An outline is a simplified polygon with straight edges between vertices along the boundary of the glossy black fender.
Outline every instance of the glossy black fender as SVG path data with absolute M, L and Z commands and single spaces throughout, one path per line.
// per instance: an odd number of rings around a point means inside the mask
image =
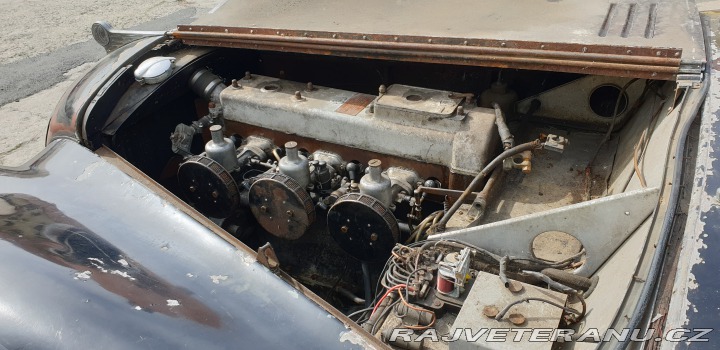
M 275 348 L 326 349 L 374 347 L 376 343 L 366 338 L 367 334 L 350 328 L 319 305 L 256 261 L 254 255 L 231 244 L 173 205 L 89 150 L 70 140 L 57 140 L 27 166 L 13 169 L 0 168 L 0 281 L 0 348 L 65 349 L 189 348 L 193 349 L 238 348 L 270 349 Z

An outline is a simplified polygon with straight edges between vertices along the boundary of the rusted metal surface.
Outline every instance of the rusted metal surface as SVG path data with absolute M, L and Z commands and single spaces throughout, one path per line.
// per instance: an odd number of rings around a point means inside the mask
M 258 248 L 258 250 L 256 258 L 259 263 L 273 271 L 279 268 L 279 260 L 272 246 L 271 246 L 269 242 Z
M 701 30 L 693 1 L 680 2 L 668 0 L 660 0 L 650 3 L 639 1 L 612 3 L 601 1 L 570 0 L 547 2 L 524 0 L 510 2 L 449 0 L 441 2 L 428 0 L 390 2 L 379 0 L 369 0 L 361 2 L 318 0 L 314 1 L 302 0 L 290 2 L 278 0 L 256 1 L 229 0 L 216 10 L 189 25 L 183 25 L 170 34 L 189 44 L 407 61 L 555 71 L 659 79 L 675 79 L 678 73 L 700 73 L 705 58 Z
M 372 159 L 380 159 L 384 165 L 413 169 L 425 177 L 433 177 L 439 180 L 444 184 L 449 184 L 449 189 L 463 189 L 472 178 L 471 176 L 462 175 L 451 173 L 448 168 L 440 165 L 426 163 L 396 156 L 361 150 L 346 146 L 319 141 L 314 139 L 285 133 L 252 125 L 226 120 L 226 126 L 227 132 L 231 134 L 236 133 L 244 137 L 252 135 L 264 137 L 273 140 L 274 144 L 283 144 L 289 141 L 296 141 L 311 153 L 316 150 L 323 150 L 341 155 L 346 161 L 355 160 L 365 164 Z
M 342 105 L 336 110 L 336 112 L 355 116 L 367 107 L 375 98 L 375 96 L 364 94 L 357 94 L 349 99 Z
M 302 236 L 315 219 L 315 212 L 313 203 L 307 192 L 294 180 L 288 176 L 277 173 L 265 173 L 258 176 L 250 189 L 250 209 L 260 225 L 266 230 L 276 236 L 287 239 L 293 240 Z
M 188 25 L 180 26 L 173 36 L 191 45 L 228 47 L 350 57 L 395 60 L 417 62 L 539 70 L 552 70 L 566 72 L 668 80 L 675 79 L 680 67 L 682 49 L 627 47 L 619 46 L 540 42 L 438 37 L 378 35 L 277 30 L 273 29 L 202 27 Z

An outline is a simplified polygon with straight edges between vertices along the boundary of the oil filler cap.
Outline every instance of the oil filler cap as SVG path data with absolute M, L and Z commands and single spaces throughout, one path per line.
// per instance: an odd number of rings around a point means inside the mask
M 357 193 L 351 193 L 341 196 L 329 210 L 327 216 L 327 226 L 330 234 L 339 246 L 350 255 L 362 261 L 376 261 L 386 259 L 392 248 L 399 239 L 400 233 L 397 221 L 389 209 L 376 199 L 370 196 Z
M 266 231 L 278 237 L 291 240 L 300 238 L 315 219 L 315 212 L 313 203 L 308 193 L 292 178 L 280 173 L 264 173 L 254 178 L 249 193 L 249 203 L 251 211 L 258 222 Z
M 134 73 L 135 79 L 142 84 L 157 84 L 162 82 L 171 76 L 172 73 L 175 66 L 175 57 L 153 57 L 147 59 L 138 65 Z

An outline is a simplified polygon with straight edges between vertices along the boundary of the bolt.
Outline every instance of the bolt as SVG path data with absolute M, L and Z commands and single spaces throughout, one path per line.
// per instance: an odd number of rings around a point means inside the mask
M 494 318 L 499 312 L 499 310 L 493 305 L 488 305 L 483 308 L 483 313 L 486 317 L 490 318 Z
M 211 193 L 211 194 L 213 198 L 217 199 L 219 196 L 219 194 L 217 190 L 216 190 Z
M 342 226 L 340 229 L 341 232 L 343 233 L 347 233 L 349 229 L 348 226 Z
M 194 186 L 190 186 L 189 188 L 190 192 L 195 192 L 197 188 Z
M 385 85 L 380 85 L 379 88 L 379 95 L 381 96 L 385 94 L 387 90 L 387 89 Z
M 269 209 L 265 206 L 261 206 L 260 209 L 261 212 L 263 213 L 267 212 L 267 209 Z
M 295 213 L 291 210 L 289 210 L 285 213 L 289 216 L 292 217 L 294 214 Z
M 306 86 L 306 91 L 313 91 L 315 90 L 314 86 L 312 82 L 308 82 Z
M 295 91 L 294 96 L 295 99 L 298 100 L 298 101 L 303 99 L 303 98 L 300 91 Z
M 243 79 L 248 80 L 254 79 L 253 78 L 250 72 L 248 71 L 246 71 Z
M 379 236 L 375 233 L 372 233 L 370 236 L 370 240 L 373 241 L 377 241 L 378 237 Z
M 464 107 L 460 105 L 460 106 L 457 107 L 457 116 L 464 116 L 465 114 Z
M 231 84 L 232 87 L 235 88 L 239 88 L 241 87 L 240 84 L 239 84 L 237 79 L 232 79 Z
M 522 291 L 523 289 L 523 285 L 518 282 L 514 281 L 510 281 L 508 286 L 508 290 L 513 293 L 518 293 Z
M 510 322 L 517 326 L 523 325 L 524 324 L 526 320 L 524 316 L 522 314 L 516 313 L 512 313 L 514 314 L 510 314 L 508 318 L 509 318 Z

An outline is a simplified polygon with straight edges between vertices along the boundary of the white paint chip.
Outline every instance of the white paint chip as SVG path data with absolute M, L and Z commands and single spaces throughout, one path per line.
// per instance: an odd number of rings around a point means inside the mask
M 122 266 L 128 268 L 126 267 L 130 267 L 129 266 L 128 262 L 124 259 L 119 259 L 117 262 L 121 264 Z
M 219 281 L 224 281 L 228 279 L 228 276 L 224 275 L 211 275 L 210 278 L 211 279 L 213 283 L 218 284 L 221 282 Z
M 171 307 L 180 306 L 180 304 L 178 300 L 168 299 L 167 302 L 167 306 Z
M 75 273 L 75 275 L 74 279 L 79 280 L 86 280 L 90 279 L 92 272 L 90 271 L 82 271 L 84 272 L 79 272 Z
M 111 274 L 120 276 L 128 279 L 132 281 L 137 280 L 131 276 L 126 272 L 117 270 L 113 270 L 112 269 Z
M 3 199 L 0 198 L 0 215 L 5 216 L 14 214 L 16 211 L 15 207 Z

